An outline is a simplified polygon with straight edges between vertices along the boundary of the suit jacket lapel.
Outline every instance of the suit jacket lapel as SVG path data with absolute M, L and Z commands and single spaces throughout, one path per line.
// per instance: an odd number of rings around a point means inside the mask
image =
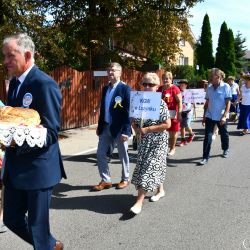
M 16 106 L 20 106 L 20 108 L 23 104 L 22 105 L 23 98 L 27 90 L 26 89 L 30 82 L 30 78 L 32 77 L 33 73 L 37 68 L 37 67 L 38 66 L 34 65 L 25 78 L 23 83 L 21 84 L 18 94 L 16 99 L 15 97 L 15 102 Z

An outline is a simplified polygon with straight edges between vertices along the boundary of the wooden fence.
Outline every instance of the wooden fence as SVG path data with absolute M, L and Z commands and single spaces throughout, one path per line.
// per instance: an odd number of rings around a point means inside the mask
M 58 83 L 61 90 L 62 95 L 63 99 L 62 106 L 62 115 L 61 130 L 65 130 L 75 128 L 89 126 L 98 123 L 99 110 L 101 99 L 101 95 L 102 87 L 107 84 L 108 80 L 107 76 L 102 76 L 94 77 L 93 71 L 88 71 L 80 72 L 66 66 L 63 66 L 51 72 L 50 73 L 51 77 Z M 141 80 L 144 73 L 134 70 L 128 69 L 124 69 L 122 73 L 121 79 L 129 85 L 132 89 L 136 90 L 140 89 L 140 84 Z M 0 97 L 2 100 L 6 100 L 6 96 L 4 80 L 4 76 L 2 72 L 0 72 L 0 81 L 4 84 L 1 84 L 0 89 Z M 163 73 L 159 71 L 158 73 L 160 77 Z

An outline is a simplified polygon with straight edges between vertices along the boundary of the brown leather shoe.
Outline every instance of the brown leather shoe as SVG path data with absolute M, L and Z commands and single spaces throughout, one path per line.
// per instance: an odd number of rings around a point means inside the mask
M 64 246 L 62 242 L 58 241 L 56 241 L 56 243 L 54 247 L 54 250 L 63 250 L 64 248 Z
M 122 189 L 127 187 L 130 183 L 129 181 L 121 181 L 119 184 L 118 182 L 117 189 Z
M 102 182 L 104 181 L 101 182 L 97 185 L 93 186 L 92 190 L 95 191 L 100 191 L 104 189 L 107 189 L 112 187 L 112 183 L 110 182 Z

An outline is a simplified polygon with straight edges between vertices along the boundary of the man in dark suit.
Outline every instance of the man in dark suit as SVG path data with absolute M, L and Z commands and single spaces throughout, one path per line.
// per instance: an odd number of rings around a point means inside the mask
M 55 239 L 50 233 L 49 218 L 49 210 L 51 199 L 52 190 L 55 185 L 60 182 L 62 177 L 66 178 L 58 142 L 58 132 L 60 125 L 61 99 L 60 89 L 54 80 L 34 65 L 34 55 L 35 47 L 31 38 L 27 35 L 22 33 L 6 37 L 3 42 L 3 47 L 4 63 L 10 75 L 14 76 L 10 83 L 7 101 L 7 105 L 17 107 L 31 108 L 36 110 L 39 114 L 41 119 L 41 123 L 47 130 L 46 144 L 42 148 L 36 147 L 29 147 L 27 143 L 20 146 L 13 143 L 11 147 L 6 148 L 5 168 L 3 180 L 5 186 L 4 203 L 4 223 L 8 228 L 24 240 L 33 245 L 34 249 L 39 250 L 56 250 L 63 249 L 63 244 Z
M 129 168 L 128 145 L 128 139 L 131 134 L 131 122 L 129 116 L 130 93 L 131 89 L 130 87 L 120 80 L 122 71 L 121 65 L 117 63 L 111 63 L 108 68 L 109 84 L 103 88 L 102 95 L 100 113 L 97 130 L 96 132 L 99 137 L 99 141 L 98 145 L 97 154 L 98 167 L 101 180 L 99 184 L 94 186 L 92 190 L 97 191 L 112 187 L 111 178 L 107 158 L 107 153 L 111 145 L 116 144 L 118 149 L 119 157 L 122 163 L 122 173 L 121 180 L 117 187 L 119 189 L 126 188 L 129 184 Z

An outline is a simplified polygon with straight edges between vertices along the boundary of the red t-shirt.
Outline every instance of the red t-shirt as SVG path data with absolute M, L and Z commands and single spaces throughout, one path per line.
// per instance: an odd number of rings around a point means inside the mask
M 158 88 L 157 92 L 162 92 L 162 98 L 166 103 L 168 107 L 169 110 L 176 110 L 177 113 L 178 111 L 178 104 L 175 98 L 175 95 L 180 93 L 180 89 L 175 85 L 171 85 L 168 89 L 162 90 L 164 87 L 164 85 Z

